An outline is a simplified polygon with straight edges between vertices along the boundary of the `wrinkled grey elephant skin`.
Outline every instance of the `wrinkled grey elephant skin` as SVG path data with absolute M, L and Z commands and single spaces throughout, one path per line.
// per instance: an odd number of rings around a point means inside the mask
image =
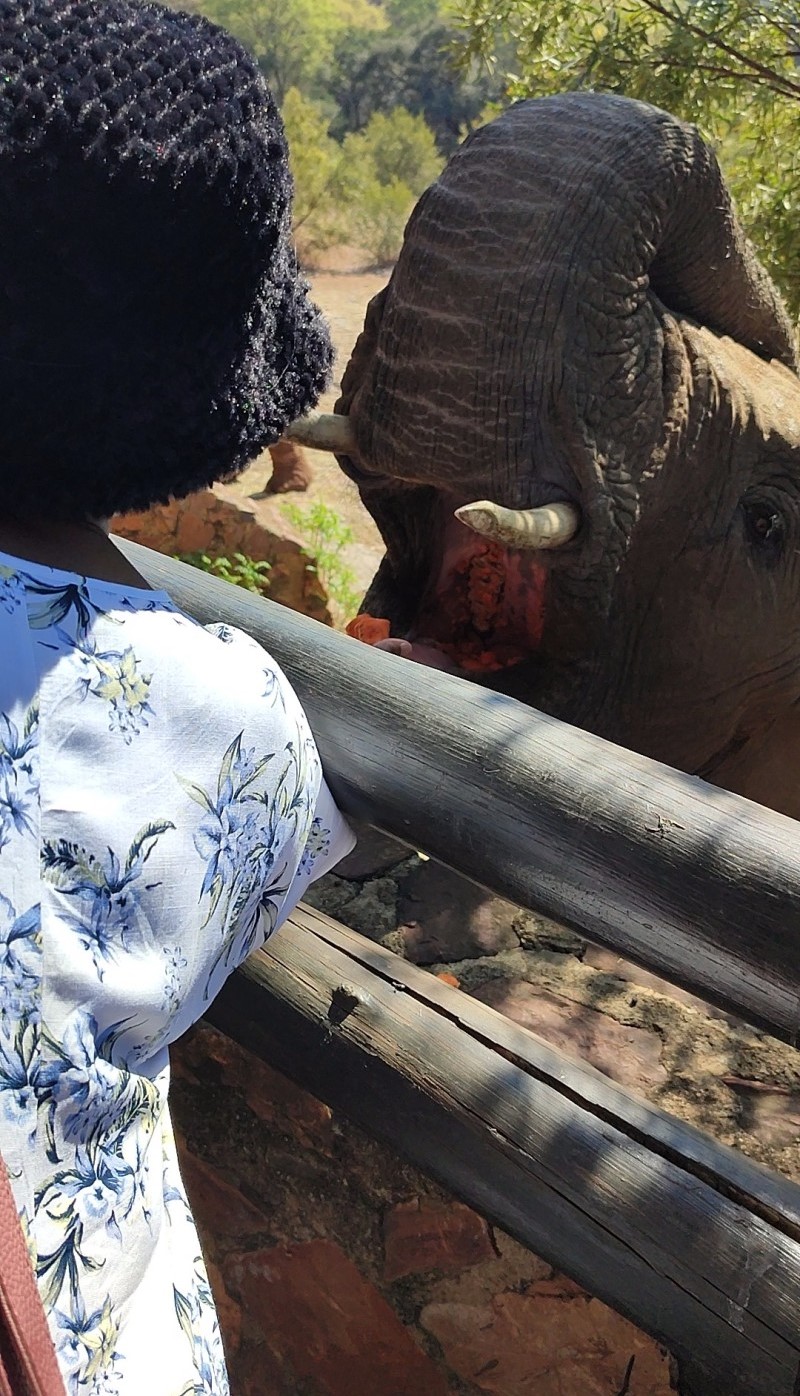
M 390 621 L 393 635 L 433 642 L 472 678 L 619 743 L 800 817 L 800 387 L 793 331 L 783 305 L 735 219 L 715 157 L 693 128 L 648 105 L 604 95 L 574 94 L 520 103 L 469 138 L 415 208 L 391 283 L 370 305 L 335 411 L 349 414 L 355 446 L 338 462 L 355 480 L 385 542 L 386 554 L 363 608 Z M 538 553 L 488 542 L 453 518 L 453 509 L 481 498 L 517 510 L 568 500 L 580 513 L 578 533 L 558 548 Z

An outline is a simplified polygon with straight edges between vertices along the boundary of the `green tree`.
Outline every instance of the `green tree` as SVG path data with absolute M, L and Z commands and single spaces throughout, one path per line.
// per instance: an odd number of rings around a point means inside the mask
M 716 148 L 744 221 L 796 316 L 800 309 L 800 15 L 787 0 L 584 0 L 577 6 L 570 0 L 467 0 L 461 12 L 465 61 L 488 61 L 512 98 L 580 88 L 610 91 L 647 100 L 696 123 Z
M 366 161 L 380 184 L 387 186 L 394 182 L 404 184 L 416 197 L 435 180 L 441 170 L 443 162 L 437 150 L 434 136 L 422 116 L 414 115 L 401 106 L 386 114 L 376 111 L 361 134 L 348 138 L 350 158 Z
M 439 21 L 432 26 L 400 26 L 370 35 L 354 29 L 342 33 L 336 44 L 327 88 L 339 111 L 332 128 L 337 136 L 363 129 L 376 112 L 387 113 L 401 105 L 415 115 L 421 115 L 433 131 L 440 151 L 445 156 L 453 152 L 466 131 L 475 125 L 487 104 L 501 95 L 502 87 L 494 76 L 476 64 L 458 65 L 454 30 Z
M 341 144 L 329 136 L 326 110 L 293 88 L 288 91 L 283 108 L 295 186 L 294 227 L 301 258 L 309 265 L 319 252 L 341 241 L 363 247 L 374 263 L 385 264 L 397 255 L 404 227 L 417 195 L 437 176 L 442 164 L 433 136 L 421 117 L 415 117 L 401 108 L 386 116 L 378 113 L 361 133 L 350 133 Z
M 422 119 L 400 108 L 386 116 L 374 116 L 364 131 L 348 134 L 340 144 L 329 135 L 326 110 L 290 87 L 282 109 L 289 142 L 289 156 L 295 187 L 295 235 L 302 260 L 309 266 L 319 252 L 338 243 L 351 243 L 364 249 L 374 263 L 383 265 L 397 256 L 404 227 L 416 198 L 437 175 L 442 163 L 431 132 Z
M 442 4 L 440 0 L 385 0 L 385 9 L 391 28 L 395 31 L 399 30 L 418 29 L 431 25 L 444 18 L 447 6 Z
M 290 88 L 295 86 L 308 91 L 321 84 L 327 75 L 337 38 L 342 32 L 353 29 L 362 33 L 386 27 L 387 20 L 382 8 L 365 0 L 189 0 L 185 7 L 204 14 L 229 29 L 253 53 L 272 88 L 277 101 L 281 104 Z
M 404 228 L 417 197 L 437 176 L 443 164 L 432 134 L 421 116 L 414 116 L 401 106 L 387 114 L 375 113 L 363 131 L 346 135 L 342 145 L 343 161 L 340 167 L 338 188 L 347 219 L 349 232 L 348 240 L 363 248 L 376 265 L 385 265 L 395 259 L 401 246 Z
M 289 88 L 283 104 L 282 111 L 290 152 L 290 163 L 295 186 L 294 211 L 294 230 L 301 258 L 306 262 L 313 261 L 315 254 L 346 238 L 346 198 L 343 194 L 343 163 L 345 156 L 342 146 L 328 135 L 329 120 L 323 107 L 307 98 L 296 88 Z

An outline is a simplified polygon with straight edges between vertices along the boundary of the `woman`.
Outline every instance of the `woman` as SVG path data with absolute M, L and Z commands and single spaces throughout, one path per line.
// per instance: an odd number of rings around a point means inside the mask
M 306 885 L 345 853 L 353 842 L 325 786 L 315 745 L 295 696 L 269 656 L 240 632 L 201 628 L 137 575 L 110 542 L 102 520 L 206 486 L 240 469 L 317 399 L 332 361 L 328 337 L 298 275 L 290 243 L 290 186 L 281 121 L 254 64 L 230 37 L 204 20 L 125 0 L 0 0 L 0 819 L 0 1148 L 24 1226 L 65 1385 L 80 1396 L 172 1396 L 228 1390 L 213 1303 L 178 1169 L 167 1107 L 168 1046 L 199 1017 L 232 970 L 286 918 Z

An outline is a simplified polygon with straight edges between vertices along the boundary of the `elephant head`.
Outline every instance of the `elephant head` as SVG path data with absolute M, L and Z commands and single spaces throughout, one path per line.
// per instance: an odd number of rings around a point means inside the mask
M 372 303 L 344 378 L 334 426 L 340 465 L 355 481 L 384 538 L 386 553 L 364 608 L 390 620 L 393 635 L 424 637 L 448 652 L 468 676 L 626 746 L 800 816 L 800 387 L 792 326 L 737 222 L 715 158 L 693 128 L 645 104 L 605 95 L 574 94 L 520 103 L 468 139 L 415 209 L 390 283 Z

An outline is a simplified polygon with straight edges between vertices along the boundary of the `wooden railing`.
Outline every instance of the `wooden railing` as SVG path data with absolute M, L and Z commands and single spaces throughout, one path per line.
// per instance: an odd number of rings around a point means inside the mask
M 214 1023 L 434 1175 L 454 1192 L 664 1343 L 679 1361 L 682 1390 L 695 1396 L 796 1396 L 800 1388 L 800 1189 L 637 1098 L 484 1006 L 317 913 L 303 909 L 230 983 L 213 1008 Z M 800 842 L 796 823 L 479 688 L 372 651 L 316 623 L 130 543 L 119 543 L 140 571 L 198 619 L 236 624 L 264 644 L 287 672 L 307 710 L 334 793 L 346 811 L 412 843 L 496 893 L 538 909 L 792 1043 L 800 1031 Z

